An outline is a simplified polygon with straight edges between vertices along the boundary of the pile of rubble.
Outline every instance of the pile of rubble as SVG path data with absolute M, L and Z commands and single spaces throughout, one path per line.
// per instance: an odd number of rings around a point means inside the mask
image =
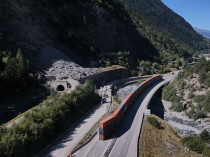
M 49 77 L 60 78 L 71 78 L 77 80 L 78 80 L 81 78 L 88 76 L 93 75 L 102 71 L 101 69 L 95 68 L 84 68 L 80 66 L 74 62 L 68 57 L 63 53 L 49 45 L 45 45 L 42 50 L 38 57 L 38 66 L 43 69 L 45 69 L 46 75 L 49 79 Z
M 46 72 L 47 75 L 50 76 L 61 77 L 69 77 L 73 79 L 78 80 L 81 78 L 91 75 L 101 72 L 101 70 L 96 68 L 84 68 L 73 62 L 61 60 L 56 60 L 52 65 Z

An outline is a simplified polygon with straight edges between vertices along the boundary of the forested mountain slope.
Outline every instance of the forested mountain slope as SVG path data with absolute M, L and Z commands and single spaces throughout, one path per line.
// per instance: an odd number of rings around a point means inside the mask
M 4 22 L 0 24 L 1 38 L 0 42 L 3 48 L 14 51 L 19 47 L 24 52 L 30 56 L 36 56 L 43 46 L 45 44 L 50 44 L 59 49 L 64 51 L 68 55 L 76 59 L 82 63 L 88 63 L 92 60 L 98 60 L 100 54 L 122 51 L 130 51 L 131 56 L 141 58 L 150 59 L 154 59 L 154 56 L 158 56 L 158 53 L 150 42 L 139 34 L 128 13 L 122 5 L 118 1 L 108 0 L 100 1 L 102 0 L 78 0 L 73 1 L 43 0 L 34 1 L 26 0 L 21 1 L 14 0 L 10 1 L 6 1 L 0 4 L 1 11 L 0 15 Z
M 159 51 L 164 52 L 172 53 L 176 53 L 184 55 L 187 55 L 187 53 L 191 53 L 203 50 L 204 49 L 209 49 L 209 40 L 204 39 L 201 35 L 197 34 L 189 23 L 188 23 L 180 16 L 175 13 L 162 3 L 161 0 L 123 0 L 127 7 L 132 9 L 134 14 L 142 20 L 138 20 L 137 24 L 141 33 L 153 43 Z
M 11 51 L 15 53 L 18 47 L 31 60 L 36 61 L 36 57 L 44 45 L 49 44 L 58 49 L 64 52 L 69 56 L 81 64 L 89 66 L 90 60 L 99 63 L 99 60 L 106 60 L 110 57 L 104 57 L 103 53 L 109 53 L 121 51 L 127 51 L 131 53 L 126 57 L 122 58 L 123 62 L 127 62 L 133 69 L 137 64 L 139 59 L 158 61 L 163 61 L 174 60 L 178 56 L 187 56 L 193 52 L 208 48 L 207 43 L 201 36 L 197 34 L 185 20 L 166 7 L 160 0 L 127 0 L 123 1 L 119 0 L 73 0 L 69 1 L 65 0 L 61 1 L 57 0 L 24 0 L 20 1 L 16 0 L 4 1 L 0 4 L 0 17 L 2 22 L 0 24 L 0 44 L 2 49 Z M 117 64 L 122 63 L 117 55 L 112 64 Z

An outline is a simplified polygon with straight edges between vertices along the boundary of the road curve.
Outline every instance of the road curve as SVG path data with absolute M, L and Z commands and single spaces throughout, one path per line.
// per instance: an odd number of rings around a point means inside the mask
M 140 130 L 142 124 L 143 116 L 148 104 L 149 104 L 151 98 L 158 89 L 163 85 L 164 85 L 164 82 L 163 81 L 159 83 L 154 85 L 148 89 L 148 90 L 141 94 L 141 95 L 138 99 L 134 105 L 129 111 L 125 118 L 125 120 L 124 122 L 119 129 L 119 131 L 117 133 L 117 140 L 109 156 L 112 157 L 133 157 L 137 156 L 137 147 Z
M 161 81 L 155 84 L 150 87 L 139 96 L 137 100 L 128 111 L 121 123 L 116 133 L 116 137 L 117 139 L 109 155 L 111 157 L 133 157 L 137 156 L 137 144 L 141 126 L 142 124 L 143 116 L 144 112 L 148 105 L 152 97 L 159 88 L 172 79 L 177 76 L 177 73 L 173 74 L 168 74 L 164 76 L 164 80 Z M 112 138 L 104 141 L 99 141 L 98 138 L 98 133 L 89 143 L 73 154 L 73 157 L 97 157 L 102 157 L 111 143 L 112 142 Z

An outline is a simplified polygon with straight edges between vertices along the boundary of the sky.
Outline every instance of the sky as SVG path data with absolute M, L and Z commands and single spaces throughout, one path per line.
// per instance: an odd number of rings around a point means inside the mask
M 203 29 L 210 30 L 210 0 L 162 0 L 162 2 L 175 12 L 181 16 L 189 23 L 193 26 Z

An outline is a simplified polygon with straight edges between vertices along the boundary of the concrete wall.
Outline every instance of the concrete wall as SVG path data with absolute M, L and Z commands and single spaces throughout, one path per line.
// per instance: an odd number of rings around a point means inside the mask
M 80 79 L 79 82 L 83 84 L 84 82 L 85 84 L 85 80 L 89 80 L 93 81 L 94 85 L 95 83 L 97 87 L 101 86 L 107 83 L 108 82 L 122 78 L 128 77 L 129 76 L 129 72 L 128 70 L 124 68 L 119 68 L 121 69 L 116 69 L 102 72 L 94 75 L 85 77 Z

